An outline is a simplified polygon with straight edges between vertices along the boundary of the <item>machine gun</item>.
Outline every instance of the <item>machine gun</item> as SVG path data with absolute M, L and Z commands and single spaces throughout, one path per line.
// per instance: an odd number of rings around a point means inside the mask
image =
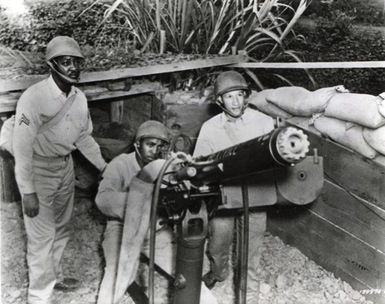
M 155 188 L 151 213 L 150 252 L 149 300 L 153 302 L 153 283 L 155 228 L 157 211 L 163 212 L 171 223 L 177 225 L 177 244 L 174 304 L 194 304 L 199 303 L 205 239 L 207 235 L 208 219 L 222 212 L 244 213 L 244 227 L 248 227 L 248 209 L 279 204 L 305 205 L 315 200 L 320 193 L 323 185 L 323 162 L 316 150 L 309 156 L 310 143 L 302 130 L 291 126 L 277 128 L 268 134 L 231 147 L 210 155 L 194 158 L 184 154 L 180 154 L 167 161 L 160 172 Z M 247 240 L 242 249 L 242 268 L 247 270 Z M 246 296 L 247 281 L 244 274 L 243 281 L 244 301 Z M 246 228 L 242 239 L 248 240 Z M 171 165 L 173 170 L 167 171 Z

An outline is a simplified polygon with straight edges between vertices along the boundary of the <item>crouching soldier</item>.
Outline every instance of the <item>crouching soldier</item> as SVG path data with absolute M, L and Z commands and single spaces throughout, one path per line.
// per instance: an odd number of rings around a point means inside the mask
M 218 76 L 214 85 L 214 91 L 217 103 L 223 112 L 206 121 L 202 126 L 199 134 L 194 152 L 194 157 L 208 155 L 268 133 L 274 129 L 274 119 L 258 111 L 248 108 L 247 98 L 250 92 L 247 82 L 240 73 L 233 71 L 225 71 Z M 209 220 L 209 233 L 207 251 L 210 262 L 210 271 L 203 276 L 203 281 L 210 290 L 217 282 L 224 281 L 229 275 L 229 264 L 230 248 L 233 241 L 234 220 L 232 216 L 224 217 L 219 216 Z M 248 280 L 247 303 L 257 303 L 259 289 L 258 278 L 256 274 L 256 269 L 259 263 L 259 255 L 258 250 L 262 242 L 266 223 L 266 212 L 251 212 L 249 223 L 249 239 Z
M 158 171 L 160 167 L 155 165 L 151 170 L 151 164 L 158 162 L 169 142 L 168 131 L 166 127 L 159 122 L 151 120 L 143 123 L 138 128 L 134 145 L 135 151 L 129 154 L 121 154 L 110 162 L 103 175 L 96 198 L 96 203 L 99 208 L 108 218 L 104 234 L 103 247 L 106 266 L 98 297 L 97 304 L 118 304 L 122 296 L 122 292 L 115 293 L 123 284 L 123 293 L 134 282 L 138 268 L 140 251 L 144 253 L 148 252 L 149 223 L 152 189 L 158 172 L 147 172 L 146 170 Z M 155 263 L 168 273 L 172 272 L 174 259 L 173 232 L 168 226 L 158 226 L 157 234 Z M 215 299 L 207 298 L 203 290 L 205 299 L 201 300 L 201 304 L 216 304 Z M 118 272 L 122 278 L 117 281 Z M 149 179 L 142 176 L 153 176 Z M 128 232 L 128 238 L 124 233 Z

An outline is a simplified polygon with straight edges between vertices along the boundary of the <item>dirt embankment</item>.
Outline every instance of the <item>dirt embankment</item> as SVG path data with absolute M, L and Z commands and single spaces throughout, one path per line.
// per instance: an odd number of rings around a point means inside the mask
M 262 255 L 260 265 L 255 269 L 260 278 L 260 287 L 259 304 L 373 304 L 369 301 L 365 301 L 364 297 L 357 291 L 353 290 L 350 285 L 338 279 L 302 254 L 298 249 L 286 245 L 276 237 L 266 234 L 262 248 Z M 103 271 L 103 261 L 101 247 L 101 240 L 104 227 L 104 219 L 96 209 L 92 201 L 84 198 L 80 198 L 76 200 L 73 222 L 74 234 L 66 250 L 63 258 L 64 270 L 65 275 L 79 278 L 82 282 L 81 288 L 74 292 L 65 293 L 61 292 L 54 292 L 55 303 L 76 304 L 96 304 L 97 293 Z M 26 239 L 19 201 L 14 203 L 4 203 L 0 206 L 1 220 L 1 304 L 21 304 L 26 303 L 28 280 L 27 269 L 25 257 L 26 249 Z M 220 304 L 232 304 L 236 302 L 234 296 L 234 286 L 231 273 L 230 279 L 216 285 L 213 291 Z M 170 283 L 163 277 L 156 273 L 155 280 L 155 303 L 172 303 L 168 287 Z M 133 304 L 132 300 L 127 295 L 121 304 Z M 204 271 L 208 270 L 208 263 L 205 258 Z

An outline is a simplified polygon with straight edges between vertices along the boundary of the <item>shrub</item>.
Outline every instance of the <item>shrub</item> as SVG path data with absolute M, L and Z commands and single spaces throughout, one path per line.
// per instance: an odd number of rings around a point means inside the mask
M 159 52 L 164 43 L 165 50 L 175 53 L 226 54 L 231 53 L 233 49 L 238 50 L 246 50 L 251 53 L 262 47 L 269 47 L 270 51 L 282 51 L 276 45 L 282 46 L 285 39 L 292 32 L 292 28 L 307 6 L 307 0 L 300 0 L 295 8 L 287 4 L 283 4 L 281 0 L 267 0 L 263 1 L 253 0 L 248 1 L 238 0 L 177 0 L 165 1 L 143 0 L 115 0 L 106 12 L 106 21 L 111 16 L 123 16 L 126 20 L 125 24 L 133 34 L 143 50 L 146 46 L 153 52 Z
M 305 29 L 301 29 L 302 33 L 308 39 L 299 41 L 292 41 L 290 47 L 302 53 L 301 57 L 303 61 L 322 62 L 374 61 L 382 61 L 385 56 L 385 37 L 379 32 L 372 30 L 340 31 L 333 27 L 322 27 L 323 35 L 318 34 L 321 31 L 308 31 L 304 32 Z M 313 69 L 309 71 L 318 84 L 316 88 L 344 84 L 350 91 L 361 93 L 374 94 L 378 94 L 384 91 L 385 75 L 385 69 L 380 69 L 366 69 Z M 283 76 L 284 74 L 296 84 L 300 85 L 305 83 L 307 88 L 308 82 L 304 73 L 299 71 L 282 72 Z
M 306 11 L 306 15 L 322 17 L 326 18 L 331 19 L 333 11 L 339 10 L 345 12 L 349 16 L 353 17 L 357 23 L 376 25 L 380 26 L 385 24 L 384 15 L 384 11 L 385 5 L 382 1 L 370 0 L 365 1 L 359 0 L 330 0 L 324 1 L 316 0 L 311 2 L 309 9 Z
M 318 19 L 316 27 L 317 38 L 322 41 L 328 45 L 341 41 L 347 38 L 352 32 L 352 23 L 354 18 L 349 16 L 345 13 L 339 10 L 337 10 L 332 12 L 330 18 L 326 18 L 322 17 Z
M 120 19 L 119 15 L 103 23 L 102 22 L 104 15 L 105 5 L 101 2 L 71 0 L 73 1 L 37 2 L 31 2 L 28 7 L 28 13 L 20 17 L 16 20 L 11 19 L 5 12 L 4 8 L 0 8 L 0 43 L 13 49 L 27 51 L 43 51 L 48 41 L 57 35 L 67 35 L 72 36 L 82 45 L 87 45 L 95 47 L 103 46 L 112 48 L 117 47 L 121 47 L 132 51 L 132 36 L 124 24 L 124 20 Z

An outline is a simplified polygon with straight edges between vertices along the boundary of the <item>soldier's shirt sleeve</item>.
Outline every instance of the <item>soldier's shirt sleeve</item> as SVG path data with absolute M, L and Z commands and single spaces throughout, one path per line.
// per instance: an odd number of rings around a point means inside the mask
M 208 155 L 215 152 L 214 149 L 212 142 L 212 138 L 216 138 L 215 137 L 210 137 L 210 130 L 203 125 L 198 136 L 194 151 L 193 153 L 193 157 L 204 156 Z
M 93 130 L 92 122 L 88 111 L 87 119 L 87 123 L 86 121 L 85 127 L 81 132 L 79 137 L 75 144 L 78 149 L 95 167 L 102 171 L 106 168 L 107 163 L 103 158 L 99 146 L 95 140 L 91 135 Z
M 16 179 L 19 189 L 22 194 L 27 194 L 36 192 L 33 182 L 33 173 L 32 169 L 33 155 L 33 145 L 38 132 L 38 130 L 42 123 L 38 112 L 39 108 L 34 103 L 33 96 L 30 92 L 26 91 L 20 98 L 17 104 L 13 137 L 13 148 L 15 160 L 15 171 Z
M 123 189 L 124 181 L 124 176 L 123 172 L 121 172 L 124 167 L 121 163 L 115 159 L 108 164 L 103 174 L 103 178 L 99 186 L 98 192 L 95 200 L 96 204 L 102 213 L 110 217 L 111 217 L 123 220 L 125 211 L 125 207 L 127 199 L 129 189 Z

